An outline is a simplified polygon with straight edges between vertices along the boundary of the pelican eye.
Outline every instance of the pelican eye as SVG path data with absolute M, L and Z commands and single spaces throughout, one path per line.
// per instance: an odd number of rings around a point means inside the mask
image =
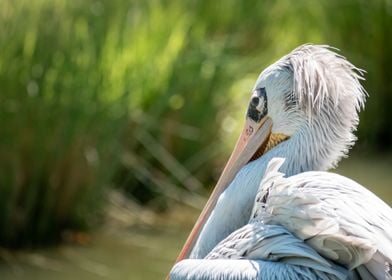
M 258 106 L 259 102 L 259 97 L 257 96 L 253 96 L 251 100 L 251 104 L 256 107 Z
M 247 112 L 247 116 L 251 119 L 256 122 L 259 122 L 262 118 L 266 116 L 268 112 L 266 91 L 264 87 L 262 88 L 258 88 L 254 91 L 249 104 Z

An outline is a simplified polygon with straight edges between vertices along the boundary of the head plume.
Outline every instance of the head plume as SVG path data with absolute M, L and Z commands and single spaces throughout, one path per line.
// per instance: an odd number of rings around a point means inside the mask
M 353 133 L 356 129 L 359 122 L 358 112 L 363 108 L 367 94 L 359 81 L 364 80 L 364 71 L 356 67 L 342 56 L 333 51 L 334 49 L 325 45 L 317 45 L 305 44 L 295 49 L 272 66 L 273 69 L 284 69 L 292 73 L 292 90 L 288 96 L 295 111 L 302 112 L 307 121 L 304 128 L 311 128 L 312 133 L 308 136 L 310 143 L 315 143 L 320 158 L 324 158 L 323 169 L 333 167 L 355 142 L 356 138 Z
M 366 72 L 356 67 L 342 56 L 332 51 L 333 48 L 325 45 L 316 45 L 306 44 L 296 48 L 289 54 L 281 58 L 278 64 L 282 64 L 290 69 L 293 74 L 293 96 L 295 94 L 301 108 L 305 111 L 311 120 L 312 115 L 325 110 L 330 110 L 335 108 L 343 103 L 348 111 L 358 111 L 363 108 L 366 96 L 366 92 L 360 83 L 360 80 L 364 80 L 363 74 Z

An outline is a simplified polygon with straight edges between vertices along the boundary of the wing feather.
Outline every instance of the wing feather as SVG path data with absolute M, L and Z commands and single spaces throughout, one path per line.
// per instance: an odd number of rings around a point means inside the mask
M 299 266 L 286 263 L 257 260 L 233 259 L 215 259 L 211 260 L 201 259 L 186 259 L 177 263 L 173 268 L 170 274 L 170 280 L 177 280 L 256 280 L 308 280 L 323 279 L 321 280 L 337 279 L 337 278 L 323 272 L 313 270 L 307 267 Z
M 218 244 L 206 257 L 206 259 L 244 259 L 259 260 L 277 262 L 290 264 L 305 267 L 313 271 L 317 271 L 335 279 L 347 279 L 347 270 L 327 260 L 321 256 L 313 249 L 303 241 L 294 236 L 283 227 L 275 225 L 267 225 L 259 222 L 255 222 L 246 225 L 234 232 Z
M 307 172 L 286 178 L 278 170 L 283 163 L 281 159 L 277 160 L 273 159 L 261 183 L 256 199 L 251 221 L 261 221 L 268 224 L 281 225 L 300 239 L 304 241 L 324 257 L 352 269 L 365 265 L 370 273 L 380 279 L 392 277 L 388 270 L 392 263 L 392 209 L 380 199 L 364 187 L 349 179 L 333 173 L 325 172 Z M 385 278 L 379 278 L 381 274 Z

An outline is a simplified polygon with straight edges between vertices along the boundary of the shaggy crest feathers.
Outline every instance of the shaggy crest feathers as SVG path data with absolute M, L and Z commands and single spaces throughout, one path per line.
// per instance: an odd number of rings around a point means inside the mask
M 341 104 L 346 104 L 347 109 L 354 108 L 358 111 L 363 108 L 367 93 L 360 83 L 360 80 L 364 80 L 364 75 L 365 71 L 356 67 L 342 56 L 332 51 L 332 47 L 325 45 L 316 45 L 306 44 L 298 47 L 290 53 L 279 60 L 277 64 L 282 64 L 287 67 L 293 72 L 294 92 L 297 96 L 301 107 L 307 112 L 309 117 L 316 112 L 322 110 L 326 102 L 330 102 L 334 105 L 331 109 Z
M 297 107 L 306 115 L 308 126 L 314 132 L 301 138 L 308 143 L 315 143 L 315 150 L 305 152 L 313 159 L 317 158 L 325 160 L 320 167 L 322 171 L 336 166 L 340 159 L 346 155 L 357 139 L 353 133 L 357 128 L 359 121 L 358 112 L 363 109 L 367 94 L 360 82 L 363 78 L 365 71 L 356 67 L 340 55 L 332 51 L 333 48 L 325 45 L 317 45 L 305 44 L 295 49 L 290 53 L 277 61 L 276 66 L 287 68 L 293 73 L 293 88 L 292 95 L 297 101 Z M 316 150 L 318 155 L 314 155 Z

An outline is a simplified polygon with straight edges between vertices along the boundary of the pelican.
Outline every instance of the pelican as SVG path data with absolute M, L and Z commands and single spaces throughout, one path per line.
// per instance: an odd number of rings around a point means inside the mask
M 360 83 L 364 73 L 328 46 L 306 44 L 297 48 L 264 70 L 255 83 L 247 110 L 244 128 L 215 188 L 187 240 L 169 276 L 171 280 L 182 279 L 392 279 L 392 209 L 369 190 L 348 178 L 325 171 L 336 166 L 340 159 L 346 155 L 356 139 L 353 133 L 359 123 L 358 112 L 363 108 L 367 93 Z

